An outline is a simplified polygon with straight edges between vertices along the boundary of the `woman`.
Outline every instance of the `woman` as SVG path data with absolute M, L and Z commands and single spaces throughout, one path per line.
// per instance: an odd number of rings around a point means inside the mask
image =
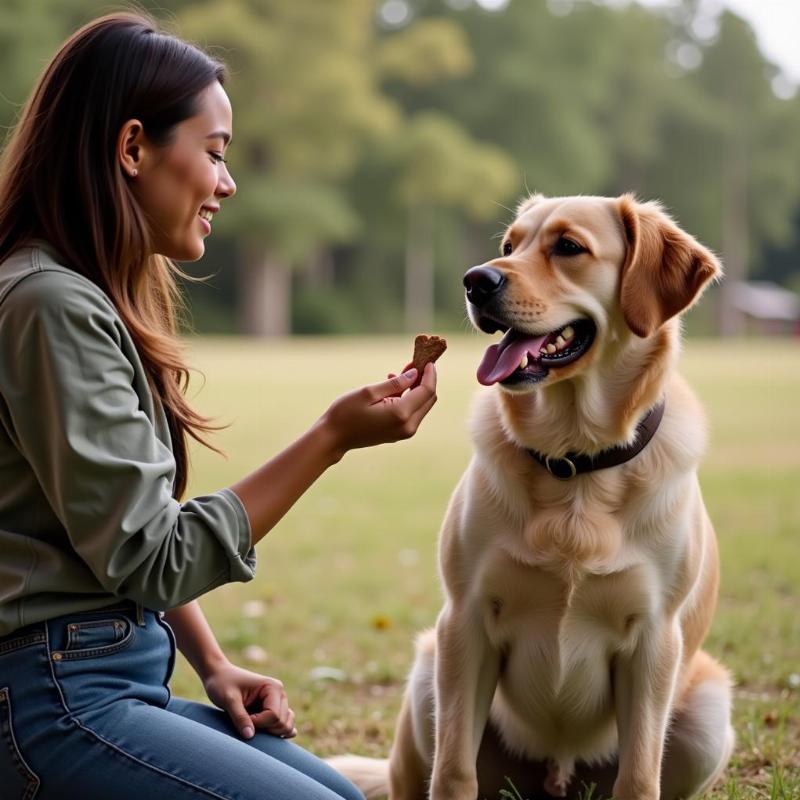
M 187 479 L 187 436 L 202 440 L 213 426 L 188 405 L 183 394 L 187 375 L 175 331 L 175 260 L 198 260 L 220 204 L 236 192 L 223 155 L 233 133 L 224 67 L 182 40 L 160 33 L 146 16 L 125 13 L 101 17 L 72 35 L 44 70 L 0 161 L 0 735 L 0 783 L 3 800 L 197 798 L 324 800 L 360 797 L 356 789 L 316 758 L 287 740 L 295 735 L 294 717 L 279 681 L 233 666 L 224 655 L 194 598 L 226 582 L 251 580 L 255 566 L 254 547 L 321 473 L 351 449 L 410 437 L 435 401 L 436 371 L 429 365 L 417 387 L 415 370 L 340 397 L 300 440 L 231 487 L 180 503 Z M 172 697 L 168 687 L 177 641 L 217 708 Z

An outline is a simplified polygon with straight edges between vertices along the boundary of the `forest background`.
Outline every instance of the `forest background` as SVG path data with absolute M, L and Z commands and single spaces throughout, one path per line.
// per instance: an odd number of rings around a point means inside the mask
M 228 162 L 239 191 L 218 216 L 203 260 L 183 267 L 205 282 L 187 285 L 192 330 L 199 332 L 268 335 L 464 330 L 462 272 L 495 256 L 497 238 L 519 199 L 530 190 L 552 195 L 635 193 L 643 199 L 659 198 L 683 226 L 722 256 L 728 278 L 690 318 L 689 332 L 737 334 L 747 327 L 726 293 L 743 278 L 769 280 L 800 291 L 800 97 L 759 50 L 749 23 L 718 5 L 692 0 L 676 0 L 665 7 L 583 0 L 280 0 L 163 0 L 159 3 L 139 2 L 178 34 L 201 45 L 229 65 L 235 131 Z M 70 31 L 95 16 L 124 6 L 78 0 L 0 0 L 0 126 L 11 127 L 40 70 Z

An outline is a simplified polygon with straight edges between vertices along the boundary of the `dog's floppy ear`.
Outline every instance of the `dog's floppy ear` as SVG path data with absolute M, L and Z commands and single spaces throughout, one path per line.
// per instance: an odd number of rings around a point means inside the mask
M 653 202 L 639 203 L 633 195 L 627 194 L 619 198 L 619 210 L 627 242 L 627 252 L 620 279 L 620 305 L 627 324 L 636 335 L 646 338 L 666 321 L 690 306 L 709 282 L 721 276 L 722 270 L 717 258 L 691 236 L 680 229 L 658 204 Z

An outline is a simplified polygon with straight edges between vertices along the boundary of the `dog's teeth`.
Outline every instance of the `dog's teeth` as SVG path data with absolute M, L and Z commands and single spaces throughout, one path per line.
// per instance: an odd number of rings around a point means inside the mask
M 546 346 L 546 350 L 548 354 L 552 354 L 556 352 L 557 348 L 556 347 L 553 343 L 551 343 Z
M 559 335 L 555 343 L 556 347 L 558 350 L 563 349 L 566 344 L 566 342 L 563 336 Z
M 527 367 L 528 363 L 528 354 L 526 353 L 522 358 L 520 362 L 519 368 L 521 369 L 525 369 Z
M 561 336 L 565 339 L 563 340 L 568 340 L 574 336 L 574 328 L 570 325 L 563 329 Z

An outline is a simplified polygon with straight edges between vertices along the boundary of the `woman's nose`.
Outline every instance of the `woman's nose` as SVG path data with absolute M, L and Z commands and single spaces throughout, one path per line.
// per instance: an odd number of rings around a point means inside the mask
M 233 196 L 237 190 L 236 184 L 226 167 L 224 177 L 220 179 L 217 187 L 216 196 L 221 197 L 228 198 Z

